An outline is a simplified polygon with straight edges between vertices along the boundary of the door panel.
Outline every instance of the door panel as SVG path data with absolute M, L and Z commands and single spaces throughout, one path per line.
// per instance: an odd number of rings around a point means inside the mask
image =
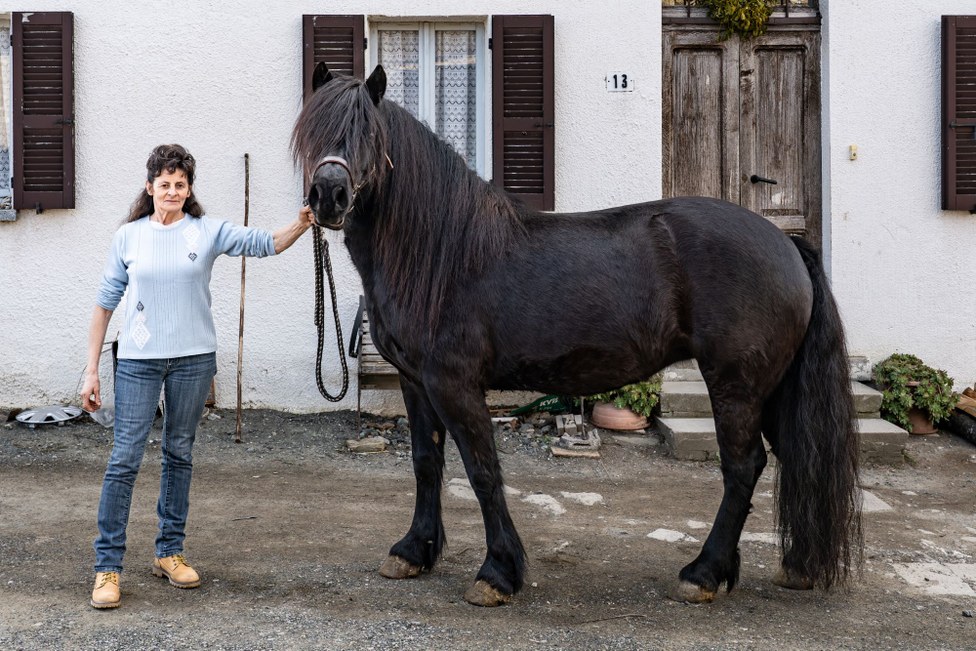
M 819 32 L 808 28 L 772 30 L 762 37 L 744 42 L 735 37 L 719 41 L 718 32 L 698 26 L 685 26 L 664 31 L 664 114 L 664 196 L 704 195 L 722 198 L 742 205 L 766 217 L 786 232 L 802 234 L 819 244 L 821 238 L 820 155 Z M 776 180 L 776 184 L 753 181 L 753 176 Z
M 820 155 L 819 84 L 814 46 L 819 40 L 808 32 L 771 33 L 753 43 L 740 44 L 740 83 L 741 120 L 749 126 L 740 132 L 750 134 L 741 144 L 740 204 L 764 216 L 785 231 L 805 235 L 818 241 L 820 237 Z M 776 180 L 776 185 L 750 181 L 753 175 Z
M 729 163 L 738 159 L 738 135 L 739 127 L 737 94 L 729 93 L 729 80 L 735 80 L 738 67 L 737 52 L 707 33 L 697 32 L 664 32 L 664 87 L 672 89 L 663 106 L 664 136 L 664 196 L 709 196 L 739 202 L 738 165 Z

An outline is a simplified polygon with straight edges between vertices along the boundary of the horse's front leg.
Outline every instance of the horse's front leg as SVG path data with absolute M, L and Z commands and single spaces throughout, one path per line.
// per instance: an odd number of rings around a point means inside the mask
M 433 387 L 427 383 L 429 394 L 432 403 L 456 442 L 470 483 L 480 503 L 486 534 L 487 554 L 474 583 L 464 594 L 465 600 L 475 605 L 496 606 L 508 602 L 513 594 L 522 589 L 526 562 L 524 549 L 509 513 L 505 499 L 503 480 L 494 440 L 492 426 L 483 392 L 452 383 L 448 386 Z
M 751 508 L 751 500 L 755 486 L 766 464 L 766 453 L 762 444 L 759 426 L 759 408 L 743 400 L 714 396 L 713 403 L 724 488 L 723 498 L 710 533 L 698 557 L 680 571 L 680 584 L 669 594 L 675 600 L 696 603 L 712 601 L 720 585 L 724 582 L 729 592 L 738 581 L 740 560 L 738 544 L 744 524 Z
M 414 516 L 410 529 L 404 537 L 392 546 L 389 556 L 380 569 L 380 574 L 387 578 L 398 579 L 411 578 L 431 569 L 440 556 L 445 544 L 445 538 L 441 510 L 441 491 L 443 479 L 445 428 L 431 405 L 423 388 L 400 375 L 400 382 L 410 424 L 413 464 L 417 487 Z

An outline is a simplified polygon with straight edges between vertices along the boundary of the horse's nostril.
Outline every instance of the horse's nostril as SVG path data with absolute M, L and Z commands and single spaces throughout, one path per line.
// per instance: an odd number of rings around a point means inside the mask
M 320 197 L 319 192 L 317 186 L 313 185 L 310 189 L 307 198 L 308 205 L 312 208 L 313 212 L 317 210 Z
M 343 212 L 347 209 L 349 204 L 347 191 L 341 186 L 336 186 L 333 190 L 332 195 L 334 204 L 337 210 L 338 211 Z

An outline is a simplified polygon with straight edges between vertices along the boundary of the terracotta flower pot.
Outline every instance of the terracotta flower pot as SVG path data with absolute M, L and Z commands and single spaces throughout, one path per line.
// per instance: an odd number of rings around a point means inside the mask
M 912 427 L 911 434 L 916 435 L 929 435 L 937 433 L 937 429 L 926 413 L 920 409 L 914 407 L 909 410 L 908 417 Z
M 619 430 L 625 431 L 643 429 L 648 426 L 648 419 L 635 413 L 629 409 L 616 407 L 613 403 L 597 402 L 593 408 L 590 419 L 594 426 L 604 429 Z

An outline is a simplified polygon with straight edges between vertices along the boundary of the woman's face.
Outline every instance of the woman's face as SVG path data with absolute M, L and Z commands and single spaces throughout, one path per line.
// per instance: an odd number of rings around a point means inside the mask
M 152 196 L 156 210 L 164 212 L 172 212 L 181 211 L 185 202 L 190 195 L 190 187 L 187 181 L 186 172 L 177 169 L 172 172 L 165 170 L 150 183 L 146 184 L 147 192 Z

